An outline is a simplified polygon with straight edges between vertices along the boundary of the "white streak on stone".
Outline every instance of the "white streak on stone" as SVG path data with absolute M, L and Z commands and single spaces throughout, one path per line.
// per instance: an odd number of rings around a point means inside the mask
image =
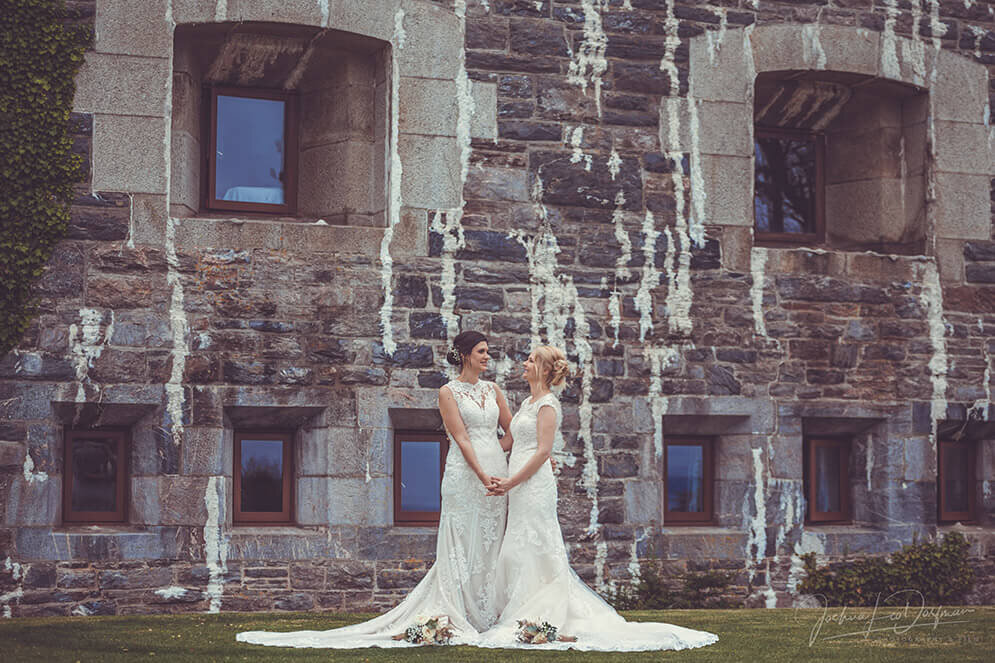
M 30 484 L 33 483 L 47 481 L 49 476 L 45 471 L 35 471 L 35 465 L 30 453 L 30 449 L 26 449 L 25 454 L 25 458 L 22 469 L 24 480 Z
M 925 310 L 932 353 L 928 365 L 932 385 L 931 416 L 933 424 L 930 439 L 935 453 L 936 446 L 937 421 L 946 417 L 947 401 L 946 397 L 948 362 L 947 349 L 945 337 L 946 325 L 943 316 L 943 294 L 935 261 L 922 263 L 922 288 L 920 294 L 920 303 Z
M 872 490 L 872 482 L 874 463 L 874 440 L 873 436 L 868 436 L 866 444 L 866 488 L 869 494 Z
M 128 233 L 125 245 L 128 249 L 135 249 L 134 236 L 134 201 L 132 196 L 129 196 L 129 210 Z
M 88 382 L 88 371 L 93 365 L 93 361 L 101 356 L 103 349 L 108 344 L 113 331 L 114 317 L 113 310 L 109 311 L 109 321 L 106 328 L 102 331 L 103 313 L 97 309 L 87 308 L 79 308 L 80 325 L 72 324 L 69 328 L 69 335 L 70 353 L 74 366 L 77 385 L 76 402 L 81 403 L 85 402 L 86 398 L 84 383 Z
M 580 302 L 576 288 L 571 277 L 567 276 L 564 280 L 563 288 L 566 296 L 573 306 L 573 316 L 574 325 L 573 336 L 574 348 L 577 354 L 581 376 L 581 391 L 578 412 L 580 423 L 579 436 L 583 442 L 585 463 L 581 478 L 582 483 L 592 504 L 587 532 L 591 536 L 598 530 L 598 516 L 599 510 L 597 489 L 599 478 L 596 457 L 593 444 L 592 407 L 590 397 L 592 389 L 594 368 L 593 350 L 588 340 L 589 328 L 585 311 Z
M 169 215 L 169 193 L 171 185 L 171 136 L 168 130 L 163 137 L 167 199 L 165 207 L 167 215 L 164 244 L 167 266 L 167 284 L 171 289 L 169 315 L 172 341 L 170 377 L 164 387 L 167 398 L 166 410 L 170 420 L 170 433 L 174 444 L 179 445 L 183 438 L 183 413 L 184 397 L 182 385 L 186 360 L 189 353 L 188 338 L 188 323 L 184 307 L 184 292 L 179 270 L 179 262 L 176 250 L 176 225 L 179 221 Z M 164 118 L 167 127 L 171 126 L 172 110 L 172 76 L 167 76 L 165 82 Z M 225 0 L 219 0 L 216 13 L 216 20 L 225 20 L 227 16 L 227 6 Z M 166 4 L 166 20 L 171 35 L 175 28 L 172 13 L 172 0 Z M 172 53 L 168 65 L 172 69 Z
M 825 555 L 825 542 L 822 534 L 802 530 L 799 541 L 794 544 L 794 553 L 791 558 L 791 563 L 787 583 L 787 591 L 793 595 L 797 595 L 798 585 L 803 579 L 805 575 L 804 564 L 800 556 L 812 552 L 821 555 Z
M 186 588 L 177 586 L 170 586 L 165 588 L 161 588 L 154 591 L 156 595 L 164 599 L 169 600 L 182 598 L 186 595 L 188 590 Z
M 654 446 L 655 454 L 658 459 L 662 457 L 663 449 L 663 418 L 669 407 L 669 401 L 662 394 L 662 374 L 672 364 L 678 361 L 679 355 L 676 349 L 665 347 L 646 347 L 645 352 L 650 365 L 650 383 L 648 391 L 648 397 L 654 421 Z
M 639 543 L 645 540 L 647 536 L 647 530 L 643 529 L 637 537 L 635 537 L 630 547 L 630 561 L 628 566 L 628 570 L 630 575 L 630 584 L 634 586 L 641 579 L 641 569 L 638 554 L 638 549 Z
M 384 300 L 380 310 L 380 321 L 384 353 L 391 357 L 396 350 L 393 334 L 392 316 L 393 312 L 393 261 L 390 250 L 395 228 L 400 223 L 400 211 L 402 203 L 401 182 L 403 169 L 399 153 L 399 84 L 400 78 L 397 51 L 403 47 L 405 36 L 403 24 L 405 14 L 403 8 L 398 8 L 395 14 L 392 55 L 391 60 L 391 86 L 390 145 L 390 164 L 389 179 L 390 207 L 387 226 L 380 245 L 381 279 Z
M 0 601 L 3 605 L 3 616 L 6 620 L 12 618 L 12 609 L 10 605 L 12 601 L 19 600 L 23 595 L 23 590 L 20 586 L 11 591 L 0 595 Z
M 595 550 L 595 557 L 593 562 L 595 574 L 595 586 L 599 593 L 604 593 L 609 590 L 609 586 L 604 579 L 604 572 L 607 560 L 607 544 L 604 540 L 600 540 L 596 543 Z
M 775 564 L 779 559 L 780 552 L 790 531 L 798 524 L 802 522 L 802 509 L 801 505 L 803 500 L 802 490 L 797 481 L 778 479 L 771 479 L 769 483 L 776 488 L 779 495 L 779 508 L 781 516 L 775 540 L 774 558 Z M 771 447 L 771 437 L 768 436 L 767 441 L 768 451 Z
M 586 155 L 583 151 L 582 147 L 583 135 L 583 126 L 577 126 L 572 130 L 570 141 L 572 148 L 571 163 L 578 163 L 584 160 L 585 166 L 585 171 L 591 171 L 592 165 L 592 159 L 591 155 Z
M 372 479 L 370 468 L 370 461 L 368 460 L 366 461 L 365 476 L 365 483 L 369 484 Z
M 621 9 L 623 10 L 632 11 L 633 7 L 631 3 L 631 0 L 623 0 L 623 3 Z
M 583 40 L 578 50 L 574 52 L 568 70 L 568 82 L 580 86 L 586 95 L 589 84 L 593 87 L 598 117 L 602 115 L 601 99 L 602 77 L 607 69 L 608 64 L 605 55 L 607 44 L 607 38 L 604 32 L 599 8 L 602 8 L 605 0 L 581 0 L 584 17 Z
M 765 270 L 767 258 L 767 250 L 762 247 L 752 247 L 751 252 L 751 271 L 752 281 L 750 289 L 754 322 L 755 335 L 768 338 L 764 314 L 763 305 L 765 278 Z
M 827 57 L 820 39 L 820 26 L 816 23 L 810 23 L 803 26 L 802 32 L 803 46 L 803 61 L 813 69 L 824 70 L 827 64 Z
M 494 361 L 493 365 L 495 373 L 495 382 L 500 388 L 504 389 L 505 383 L 515 364 L 509 356 L 505 355 L 499 359 Z
M 71 611 L 71 615 L 84 617 L 93 615 L 92 611 L 83 604 L 79 604 Z
M 896 33 L 896 23 L 899 12 L 896 0 L 884 0 L 885 10 L 886 15 L 882 34 L 881 51 L 881 71 L 884 76 L 891 79 L 900 80 L 900 68 L 898 56 L 898 43 Z
M 223 531 L 222 513 L 222 507 L 225 503 L 224 478 L 219 476 L 210 476 L 204 498 L 208 516 L 204 528 L 205 560 L 209 573 L 209 578 L 206 595 L 210 601 L 208 613 L 216 613 L 220 611 L 224 585 L 224 575 L 227 571 L 228 544 Z
M 700 248 L 704 246 L 705 233 L 704 226 L 706 222 L 705 203 L 707 193 L 701 165 L 700 138 L 698 108 L 699 100 L 688 99 L 689 127 L 691 142 L 690 164 L 691 196 L 692 212 L 688 224 L 688 234 L 691 240 Z M 684 250 L 690 252 L 690 246 L 685 243 Z M 682 219 L 678 218 L 677 228 L 680 228 Z M 690 260 L 690 254 L 686 257 Z
M 653 305 L 652 291 L 660 284 L 660 275 L 655 265 L 656 243 L 660 233 L 656 230 L 654 215 L 648 209 L 645 214 L 642 230 L 643 234 L 643 246 L 644 262 L 640 284 L 634 299 L 635 307 L 640 313 L 640 342 L 644 341 L 648 332 L 652 331 L 653 323 L 652 315 Z M 669 229 L 667 229 L 668 237 L 668 254 L 672 246 L 669 235 Z M 668 300 L 670 296 L 670 290 L 668 290 Z
M 226 21 L 228 12 L 227 7 L 227 0 L 217 0 L 216 2 L 215 15 L 214 20 L 219 22 Z
M 465 238 L 461 224 L 451 215 L 445 215 L 443 222 L 443 213 L 437 211 L 434 215 L 431 225 L 433 231 L 443 236 L 442 255 L 442 272 L 440 278 L 440 287 L 443 300 L 439 311 L 447 330 L 447 338 L 451 342 L 458 332 L 459 326 L 459 320 L 455 313 L 455 253 L 465 245 Z
M 743 512 L 745 524 L 748 534 L 747 538 L 746 555 L 748 560 L 750 580 L 754 577 L 757 567 L 763 563 L 766 555 L 766 505 L 765 501 L 766 487 L 765 473 L 763 459 L 763 448 L 752 448 L 753 462 L 753 495 L 754 509 L 751 515 L 749 500 L 743 500 Z
M 321 14 L 321 25 L 324 27 L 328 27 L 329 21 L 329 0 L 318 0 L 319 9 Z
M 710 30 L 705 33 L 707 49 L 710 63 L 712 67 L 716 66 L 717 57 L 721 49 L 727 30 L 728 11 L 726 7 L 710 8 L 719 17 L 720 22 L 718 31 Z
M 616 149 L 613 148 L 608 160 L 607 164 L 612 180 L 615 180 L 619 174 L 622 163 L 620 156 Z

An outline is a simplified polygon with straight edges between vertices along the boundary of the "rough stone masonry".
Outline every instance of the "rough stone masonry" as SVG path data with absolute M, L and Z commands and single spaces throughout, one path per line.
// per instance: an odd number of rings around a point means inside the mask
M 978 576 L 973 602 L 992 603 L 995 589 L 995 432 L 991 398 L 995 311 L 990 75 L 995 62 L 995 14 L 990 3 L 970 0 L 377 0 L 246 0 L 231 2 L 69 0 L 74 20 L 94 24 L 96 37 L 79 78 L 72 132 L 89 169 L 73 203 L 71 227 L 38 286 L 41 313 L 18 347 L 0 361 L 0 605 L 7 616 L 257 610 L 380 610 L 398 601 L 431 566 L 436 532 L 392 524 L 392 435 L 401 416 L 434 408 L 448 341 L 462 328 L 488 334 L 498 380 L 516 407 L 527 391 L 516 367 L 538 340 L 564 345 L 580 374 L 565 392 L 560 514 L 572 564 L 601 591 L 630 581 L 648 557 L 659 557 L 668 571 L 723 569 L 736 573 L 729 597 L 748 605 L 792 606 L 806 551 L 824 561 L 858 553 L 887 553 L 915 540 L 956 530 L 968 537 Z M 316 158 L 300 175 L 337 213 L 286 218 L 199 209 L 198 84 L 223 71 L 291 87 L 311 75 L 302 54 L 313 38 L 351 32 L 358 65 L 343 70 L 340 90 L 372 90 L 370 109 L 337 115 L 352 156 L 340 163 Z M 845 245 L 762 246 L 753 233 L 754 82 L 780 72 L 857 75 L 866 90 L 910 90 L 927 101 L 920 115 L 898 113 L 899 133 L 886 115 L 843 111 L 840 122 L 881 121 L 876 129 L 839 160 L 845 197 L 827 187 L 827 232 Z M 130 445 L 127 523 L 78 526 L 62 521 L 63 431 L 91 427 L 126 428 Z M 232 526 L 232 432 L 259 423 L 295 433 L 295 526 Z M 679 527 L 663 520 L 661 451 L 672 435 L 711 436 L 715 441 L 714 523 Z M 853 522 L 822 526 L 805 521 L 803 439 L 811 434 L 847 435 L 853 442 L 849 473 Z M 976 449 L 976 523 L 937 524 L 937 443 L 953 433 Z M 242 39 L 243 58 L 201 60 L 184 35 L 222 34 L 277 23 L 296 40 L 293 47 Z M 305 115 L 304 123 L 335 115 L 330 106 Z

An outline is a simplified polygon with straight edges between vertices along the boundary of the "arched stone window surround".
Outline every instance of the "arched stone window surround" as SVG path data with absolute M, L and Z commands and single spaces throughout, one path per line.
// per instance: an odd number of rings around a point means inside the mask
M 990 188 L 993 169 L 989 146 L 988 68 L 961 55 L 942 49 L 937 53 L 930 39 L 912 39 L 845 26 L 783 24 L 757 26 L 728 31 L 719 43 L 707 34 L 691 39 L 689 103 L 697 105 L 697 132 L 691 124 L 693 113 L 681 112 L 681 144 L 669 147 L 662 136 L 663 148 L 697 153 L 707 196 L 704 204 L 706 225 L 725 226 L 724 231 L 750 245 L 753 220 L 753 87 L 757 73 L 788 70 L 830 70 L 864 74 L 924 88 L 931 97 L 933 137 L 929 160 L 935 184 L 931 233 L 927 238 L 927 253 L 935 252 L 944 281 L 963 281 L 963 245 L 966 240 L 991 239 Z
M 460 153 L 457 138 L 457 80 L 464 40 L 459 18 L 452 11 L 428 0 L 230 0 L 216 3 L 199 0 L 150 0 L 138 4 L 128 0 L 97 0 L 96 41 L 77 80 L 75 111 L 94 114 L 92 190 L 122 192 L 132 194 L 132 243 L 163 244 L 170 185 L 171 99 L 167 99 L 172 71 L 173 25 L 200 23 L 265 22 L 329 28 L 390 42 L 399 72 L 398 151 L 402 167 L 400 223 L 391 246 L 396 255 L 427 255 L 427 222 L 434 210 L 455 208 L 460 200 Z M 272 220 L 208 219 L 194 217 L 177 220 L 175 243 L 178 250 L 203 246 L 255 247 L 339 251 L 344 245 L 372 256 L 378 255 L 383 228 L 284 223 Z M 496 135 L 496 84 L 472 82 L 475 112 L 471 124 L 471 137 L 493 139 Z M 398 12 L 402 11 L 403 44 L 395 41 Z M 389 153 L 379 175 L 389 177 Z

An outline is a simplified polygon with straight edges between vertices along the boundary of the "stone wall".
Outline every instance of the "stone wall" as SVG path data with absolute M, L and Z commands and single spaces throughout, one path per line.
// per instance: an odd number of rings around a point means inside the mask
M 184 0 L 78 2 L 68 3 L 99 29 L 80 81 L 72 130 L 91 167 L 74 203 L 72 227 L 39 285 L 40 315 L 18 348 L 0 361 L 0 558 L 0 601 L 14 615 L 277 609 L 377 610 L 393 603 L 422 576 L 434 553 L 435 530 L 392 525 L 392 409 L 434 408 L 447 342 L 459 329 L 481 329 L 494 349 L 494 376 L 517 406 L 527 391 L 516 369 L 536 338 L 565 346 L 581 374 L 563 393 L 565 421 L 560 513 L 572 563 L 599 590 L 628 580 L 643 558 L 661 556 L 672 570 L 736 570 L 735 591 L 745 604 L 792 605 L 802 552 L 828 557 L 884 552 L 955 527 L 970 538 L 981 579 L 973 600 L 992 601 L 995 440 L 990 409 L 995 326 L 995 247 L 991 221 L 987 67 L 995 63 L 995 18 L 986 2 L 926 1 L 921 12 L 904 3 L 865 0 L 686 2 L 639 0 L 432 1 L 233 3 L 224 16 Z M 167 7 L 174 22 L 278 21 L 350 31 L 391 43 L 400 99 L 388 121 L 390 189 L 387 227 L 317 225 L 314 221 L 170 215 L 169 82 L 172 52 Z M 925 255 L 752 246 L 752 75 L 783 69 L 840 69 L 919 86 L 931 94 Z M 62 431 L 72 425 L 127 427 L 131 436 L 129 521 L 122 526 L 70 527 L 61 521 Z M 231 526 L 231 433 L 242 424 L 263 420 L 296 432 L 297 527 Z M 708 527 L 673 526 L 661 520 L 659 445 L 672 434 L 716 437 L 716 522 Z M 853 525 L 814 526 L 804 523 L 802 436 L 830 431 L 852 435 Z M 960 429 L 979 445 L 979 524 L 937 526 L 935 437 Z M 161 83 L 167 96 L 138 109 L 115 101 Z M 119 68 L 129 57 L 154 71 Z

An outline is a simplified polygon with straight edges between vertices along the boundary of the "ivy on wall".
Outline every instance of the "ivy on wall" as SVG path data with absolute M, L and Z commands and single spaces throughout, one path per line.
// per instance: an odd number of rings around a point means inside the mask
M 72 152 L 72 140 L 67 131 L 75 88 L 75 76 L 83 61 L 83 53 L 90 40 L 90 29 L 65 25 L 66 13 L 64 0 L 0 0 L 0 172 L 0 357 L 14 347 L 29 324 L 35 308 L 32 293 L 34 283 L 42 273 L 55 244 L 66 233 L 73 185 L 80 178 L 82 159 Z

